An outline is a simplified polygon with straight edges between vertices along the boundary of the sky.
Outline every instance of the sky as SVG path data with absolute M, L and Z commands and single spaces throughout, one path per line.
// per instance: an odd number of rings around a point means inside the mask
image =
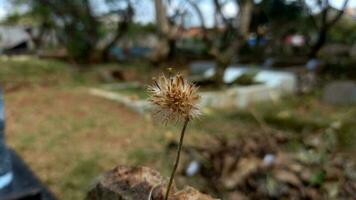
M 155 18 L 153 0 L 133 0 L 138 2 L 135 7 L 136 13 L 135 20 L 143 23 L 154 22 Z M 213 7 L 210 0 L 201 0 L 200 6 L 205 19 L 208 26 L 213 24 L 213 19 L 211 14 L 213 11 Z M 4 18 L 8 14 L 9 10 L 12 10 L 8 0 L 0 0 L 0 20 Z M 102 2 L 105 0 L 91 0 L 93 5 L 97 12 L 105 12 L 108 8 Z M 224 7 L 224 13 L 229 16 L 234 15 L 237 11 L 237 9 L 232 2 Z M 192 15 L 187 17 L 186 25 L 193 26 L 199 24 L 198 19 Z M 331 5 L 337 8 L 341 8 L 344 0 L 330 0 Z M 356 0 L 349 0 L 348 7 L 356 8 Z M 314 0 L 307 0 L 311 2 Z M 188 6 L 190 5 L 185 5 Z

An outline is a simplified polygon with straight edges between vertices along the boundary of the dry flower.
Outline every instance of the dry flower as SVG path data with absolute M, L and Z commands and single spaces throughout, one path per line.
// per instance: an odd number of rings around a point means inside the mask
M 184 119 L 193 119 L 197 117 L 200 113 L 197 104 L 200 98 L 197 92 L 197 87 L 193 84 L 184 79 L 180 73 L 174 76 L 167 78 L 166 76 L 162 75 L 156 80 L 154 85 L 148 87 L 150 95 L 149 99 L 156 107 L 154 114 L 165 122 L 172 121 L 178 121 Z
M 154 85 L 153 85 L 148 88 L 150 95 L 149 99 L 156 107 L 155 115 L 162 119 L 166 123 L 169 121 L 177 121 L 184 120 L 184 124 L 180 136 L 179 144 L 178 146 L 176 159 L 169 182 L 166 190 L 165 200 L 168 200 L 170 192 L 171 187 L 174 179 L 175 173 L 179 164 L 181 150 L 186 129 L 189 121 L 197 117 L 200 113 L 197 104 L 200 98 L 197 91 L 197 87 L 193 84 L 184 79 L 180 73 L 175 76 L 168 78 L 162 75 L 156 80 Z

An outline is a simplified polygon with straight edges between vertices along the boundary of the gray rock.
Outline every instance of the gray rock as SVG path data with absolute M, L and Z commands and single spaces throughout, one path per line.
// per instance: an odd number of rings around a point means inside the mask
M 144 200 L 148 199 L 157 200 L 163 200 L 166 190 L 166 180 L 156 171 L 147 167 L 139 167 L 117 166 L 117 167 L 105 173 L 100 177 L 96 181 L 90 190 L 87 194 L 86 200 Z M 177 191 L 175 184 L 173 184 L 169 198 L 171 200 L 215 200 L 207 195 L 203 194 L 191 187 L 186 186 L 183 190 Z
M 323 95 L 323 101 L 324 101 L 331 104 L 341 105 L 345 105 L 356 104 L 356 83 L 352 81 L 335 81 L 331 83 L 330 83 L 324 88 Z

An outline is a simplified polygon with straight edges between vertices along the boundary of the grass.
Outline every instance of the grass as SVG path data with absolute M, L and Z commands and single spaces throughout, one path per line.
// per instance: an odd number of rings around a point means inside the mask
M 74 70 L 68 67 L 68 64 L 56 61 L 50 60 L 42 60 L 27 56 L 15 56 L 11 57 L 5 56 L 0 56 L 0 64 L 1 68 L 0 73 L 0 81 L 3 83 L 33 83 L 37 84 L 50 83 L 57 83 L 62 80 L 66 83 L 67 81 L 73 73 Z
M 113 102 L 91 96 L 81 88 L 45 88 L 40 87 L 19 90 L 5 95 L 6 104 L 7 124 L 6 130 L 8 142 L 18 152 L 40 177 L 59 198 L 71 200 L 82 199 L 94 179 L 106 170 L 110 169 L 119 164 L 130 165 L 144 165 L 153 167 L 168 176 L 170 168 L 167 164 L 167 159 L 173 160 L 166 150 L 166 144 L 172 139 L 177 139 L 175 134 L 178 130 L 174 126 L 167 127 L 152 123 L 150 119 L 139 115 Z M 192 130 L 187 139 L 193 142 L 200 133 Z
M 71 90 L 66 89 L 36 88 L 18 91 L 6 95 L 7 115 L 7 132 L 9 144 L 19 152 L 46 184 L 62 199 L 81 199 L 92 180 L 102 172 L 120 164 L 137 164 L 140 157 L 132 159 L 128 153 L 151 147 L 144 144 L 153 130 L 153 126 L 134 113 L 119 106 L 115 103 L 90 96 L 83 90 L 79 88 Z
M 94 65 L 77 66 L 62 61 L 47 59 L 41 59 L 31 56 L 0 56 L 0 83 L 6 87 L 17 88 L 31 86 L 41 86 L 48 87 L 46 86 L 56 87 L 61 86 L 68 87 L 88 85 L 95 85 L 100 83 L 102 77 L 100 77 L 100 72 L 110 69 L 116 69 L 129 72 L 127 77 L 130 79 L 137 79 L 137 74 L 148 74 L 145 77 L 146 82 L 150 80 L 150 73 L 155 70 L 149 70 L 149 64 L 145 62 L 117 63 Z
M 179 129 L 173 125 L 167 127 L 153 122 L 148 116 L 141 116 L 113 102 L 89 95 L 84 87 L 88 84 L 98 84 L 95 74 L 99 69 L 94 67 L 87 72 L 79 73 L 66 63 L 50 60 L 40 60 L 29 57 L 23 60 L 19 58 L 6 58 L 0 57 L 0 81 L 6 84 L 11 84 L 12 80 L 29 81 L 36 87 L 24 87 L 14 90 L 8 90 L 5 95 L 7 123 L 6 132 L 9 145 L 19 153 L 38 175 L 60 199 L 72 200 L 83 199 L 92 182 L 101 173 L 119 164 L 130 165 L 145 165 L 155 168 L 168 177 L 173 161 L 174 153 L 168 150 L 167 145 L 173 140 L 178 140 Z M 263 133 L 263 125 L 277 131 L 282 131 L 287 134 L 308 134 L 314 132 L 322 132 L 339 123 L 335 131 L 342 143 L 352 147 L 355 136 L 354 131 L 356 127 L 356 107 L 334 107 L 321 103 L 316 96 L 312 96 L 287 98 L 278 104 L 262 104 L 251 107 L 248 111 L 234 110 L 206 110 L 207 114 L 190 124 L 186 136 L 185 145 L 205 145 L 215 135 L 223 135 L 227 137 L 235 138 L 242 134 Z M 143 91 L 131 90 L 126 92 L 139 95 L 144 95 Z M 297 149 L 300 141 L 293 141 L 290 146 Z M 50 85 L 43 84 L 47 79 L 56 80 Z M 113 66 L 100 66 L 101 69 Z M 137 67 L 144 71 L 144 67 Z M 134 63 L 131 68 L 136 68 Z

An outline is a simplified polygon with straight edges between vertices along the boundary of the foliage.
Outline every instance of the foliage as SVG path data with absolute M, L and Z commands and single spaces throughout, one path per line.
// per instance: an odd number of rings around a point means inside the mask
M 25 6 L 29 8 L 29 11 L 19 16 L 15 14 L 7 20 L 10 21 L 17 21 L 27 15 L 33 18 L 39 25 L 41 32 L 47 30 L 51 29 L 56 31 L 58 41 L 66 48 L 71 59 L 80 62 L 86 62 L 91 60 L 98 51 L 98 44 L 103 38 L 107 37 L 107 33 L 104 28 L 106 19 L 100 21 L 100 17 L 96 14 L 91 1 L 87 0 L 77 0 L 73 1 L 69 0 L 62 1 L 54 0 L 31 0 L 27 1 L 21 0 L 13 0 L 12 3 L 17 6 Z M 105 1 L 111 9 L 107 14 L 112 15 L 117 15 L 118 22 L 115 25 L 116 29 L 113 33 L 113 39 L 109 39 L 108 44 L 105 44 L 103 50 L 106 54 L 112 46 L 126 31 L 128 22 L 131 22 L 133 12 L 130 5 L 130 1 L 122 0 L 112 0 L 108 1 Z M 124 3 L 125 6 L 120 5 Z M 117 6 L 116 4 L 121 4 Z
M 269 22 L 270 23 L 275 24 L 279 24 L 279 25 L 288 23 L 291 24 L 298 22 L 298 20 L 302 19 L 304 15 L 303 10 L 303 4 L 297 1 L 293 1 L 277 0 L 274 0 L 270 1 L 262 1 L 260 5 L 267 18 Z
M 342 19 L 339 23 L 335 24 L 335 25 L 330 31 L 328 40 L 330 41 L 328 42 L 338 43 L 351 44 L 355 44 L 356 42 L 356 22 L 353 20 Z

